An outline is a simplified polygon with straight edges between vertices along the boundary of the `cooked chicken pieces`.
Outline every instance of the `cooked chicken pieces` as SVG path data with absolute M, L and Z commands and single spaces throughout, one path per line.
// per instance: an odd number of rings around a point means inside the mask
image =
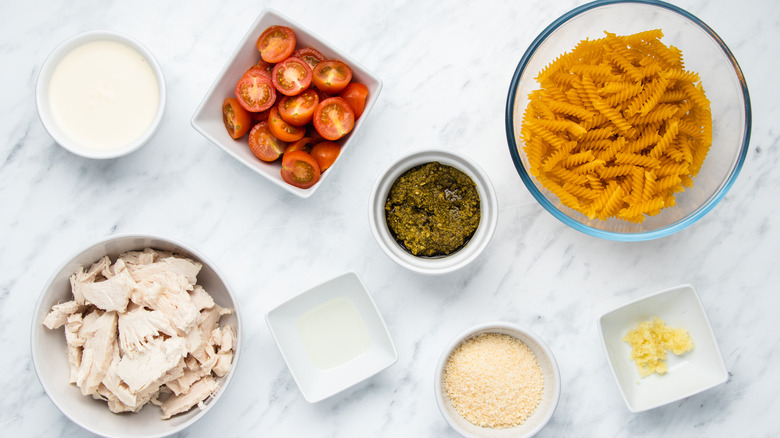
M 49 329 L 64 328 L 67 345 L 67 359 L 71 369 L 70 382 L 76 384 L 83 394 L 106 401 L 111 412 L 138 412 L 149 400 L 161 407 L 163 419 L 188 411 L 195 406 L 200 406 L 220 388 L 215 378 L 223 376 L 231 370 L 235 334 L 230 326 L 219 326 L 221 317 L 232 313 L 231 309 L 220 307 L 196 280 L 202 264 L 167 252 L 148 249 L 124 253 L 112 264 L 107 255 L 87 269 L 81 268 L 70 277 L 73 301 L 54 305 L 42 322 Z
M 189 392 L 182 394 L 169 397 L 166 401 L 162 403 L 163 419 L 167 419 L 174 415 L 184 412 L 201 403 L 218 389 L 218 385 L 212 376 L 206 376 L 193 384 Z

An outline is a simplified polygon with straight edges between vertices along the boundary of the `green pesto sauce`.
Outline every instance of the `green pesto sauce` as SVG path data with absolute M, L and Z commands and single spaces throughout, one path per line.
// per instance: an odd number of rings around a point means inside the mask
M 401 175 L 394 183 L 390 190 L 385 205 L 386 220 L 391 233 L 399 244 L 415 256 L 438 257 L 449 255 L 463 247 L 469 240 L 477 229 L 481 217 L 480 200 L 476 185 L 470 177 L 456 168 L 436 162 L 430 162 L 413 168 Z

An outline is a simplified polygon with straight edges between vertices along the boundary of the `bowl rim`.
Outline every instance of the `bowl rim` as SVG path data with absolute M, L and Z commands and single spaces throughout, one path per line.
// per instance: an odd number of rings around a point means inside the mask
M 444 368 L 451 353 L 463 342 L 479 334 L 486 333 L 501 333 L 508 334 L 524 343 L 522 339 L 518 338 L 514 333 L 518 333 L 529 338 L 537 344 L 544 355 L 549 359 L 551 372 L 555 381 L 555 389 L 551 403 L 551 408 L 544 415 L 538 426 L 525 436 L 530 437 L 536 434 L 545 427 L 554 414 L 560 401 L 561 383 L 561 373 L 553 352 L 540 336 L 529 329 L 508 321 L 493 321 L 478 324 L 470 327 L 453 338 L 442 352 L 437 363 L 434 375 L 434 391 L 438 407 L 442 416 L 451 427 L 462 436 L 478 438 L 455 423 L 447 411 L 445 406 L 447 402 L 442 384 L 442 379 Z
M 429 148 L 405 153 L 392 160 L 379 174 L 372 188 L 368 204 L 369 227 L 377 244 L 388 257 L 401 266 L 417 273 L 432 275 L 442 275 L 458 270 L 469 264 L 480 256 L 490 243 L 497 227 L 499 210 L 496 192 L 488 175 L 478 164 L 464 154 L 456 151 L 438 148 Z M 481 212 L 480 224 L 467 245 L 448 256 L 439 258 L 419 258 L 405 251 L 392 237 L 387 229 L 384 213 L 379 214 L 380 204 L 384 206 L 384 201 L 394 181 L 402 174 L 415 166 L 434 161 L 438 161 L 456 168 L 465 173 L 474 181 L 480 194 Z
M 117 240 L 134 238 L 160 240 L 183 249 L 197 258 L 199 262 L 209 266 L 224 285 L 228 295 L 234 303 L 233 310 L 239 329 L 239 333 L 234 340 L 233 358 L 230 371 L 225 376 L 218 391 L 206 407 L 188 420 L 173 428 L 153 435 L 148 435 L 149 438 L 162 438 L 180 432 L 188 428 L 208 413 L 213 405 L 224 395 L 237 371 L 244 338 L 242 317 L 237 297 L 225 276 L 213 262 L 201 252 L 191 246 L 176 239 L 148 233 L 119 233 L 105 236 L 81 246 L 78 250 L 72 251 L 57 266 L 52 272 L 42 288 L 36 301 L 31 319 L 29 346 L 36 378 L 49 399 L 63 415 L 76 425 L 92 433 L 105 437 L 112 436 L 85 423 L 74 417 L 52 394 L 39 369 L 38 363 L 40 359 L 37 353 L 37 334 L 41 321 L 36 319 L 49 289 L 60 272 L 78 256 L 96 246 Z
M 576 230 L 589 235 L 615 241 L 642 241 L 656 239 L 673 234 L 691 225 L 715 207 L 727 193 L 737 178 L 746 158 L 751 134 L 752 120 L 751 103 L 748 89 L 744 75 L 734 55 L 725 43 L 715 31 L 700 19 L 680 7 L 658 0 L 597 0 L 572 9 L 558 18 L 545 28 L 533 41 L 523 55 L 517 66 L 510 82 L 505 112 L 505 131 L 512 160 L 524 184 L 538 202 L 551 214 L 560 221 Z M 685 217 L 669 225 L 653 230 L 634 233 L 622 233 L 603 230 L 591 227 L 571 218 L 558 209 L 539 191 L 522 163 L 515 138 L 514 123 L 514 104 L 520 79 L 529 61 L 541 44 L 556 30 L 565 23 L 579 15 L 593 9 L 614 4 L 638 4 L 654 6 L 666 9 L 688 19 L 702 30 L 714 40 L 729 60 L 738 79 L 744 100 L 745 120 L 745 131 L 739 154 L 736 162 L 722 187 L 704 203 Z
M 124 33 L 112 30 L 91 30 L 72 35 L 55 46 L 47 56 L 41 66 L 36 79 L 35 92 L 36 111 L 43 126 L 49 135 L 57 144 L 74 154 L 91 159 L 112 159 L 124 156 L 136 151 L 149 142 L 159 129 L 164 115 L 167 101 L 167 86 L 163 70 L 159 62 L 152 52 L 138 40 Z M 103 151 L 85 148 L 60 133 L 55 121 L 51 118 L 48 100 L 48 96 L 44 96 L 44 91 L 48 90 L 48 84 L 54 71 L 61 60 L 71 51 L 84 44 L 103 40 L 119 42 L 132 48 L 141 54 L 147 61 L 155 75 L 158 84 L 158 107 L 154 117 L 146 131 L 135 140 L 120 148 Z

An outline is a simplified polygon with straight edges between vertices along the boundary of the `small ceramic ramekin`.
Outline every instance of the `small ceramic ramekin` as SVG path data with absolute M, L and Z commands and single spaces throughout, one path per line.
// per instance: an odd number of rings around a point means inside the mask
M 72 153 L 88 158 L 97 159 L 110 159 L 120 157 L 132 153 L 148 143 L 157 131 L 162 120 L 166 104 L 166 84 L 162 69 L 151 51 L 137 40 L 119 32 L 104 30 L 97 30 L 81 33 L 73 36 L 58 45 L 50 54 L 44 62 L 37 79 L 35 100 L 38 114 L 43 126 L 52 138 L 60 145 Z M 152 121 L 146 130 L 139 137 L 120 147 L 103 149 L 92 148 L 68 136 L 55 120 L 49 100 L 49 93 L 52 77 L 60 62 L 71 52 L 82 45 L 98 41 L 114 41 L 125 45 L 135 50 L 143 56 L 153 71 L 157 82 L 159 99 L 157 110 Z
M 498 212 L 498 202 L 492 183 L 485 172 L 473 161 L 460 153 L 444 150 L 431 149 L 416 152 L 402 156 L 389 165 L 378 177 L 371 193 L 369 204 L 369 219 L 371 231 L 378 244 L 385 254 L 401 266 L 416 272 L 426 274 L 445 274 L 461 268 L 473 261 L 484 251 L 491 239 L 497 226 Z M 385 203 L 393 183 L 404 173 L 412 168 L 430 162 L 437 162 L 457 168 L 466 174 L 475 182 L 480 198 L 481 217 L 479 225 L 473 236 L 464 247 L 447 256 L 434 258 L 414 256 L 396 241 L 388 227 L 385 212 Z

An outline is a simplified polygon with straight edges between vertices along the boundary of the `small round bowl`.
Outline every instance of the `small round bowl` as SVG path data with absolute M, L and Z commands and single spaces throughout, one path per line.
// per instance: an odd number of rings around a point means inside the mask
M 726 45 L 713 30 L 695 16 L 675 6 L 663 2 L 648 0 L 615 1 L 608 0 L 589 3 L 572 10 L 553 22 L 534 40 L 519 62 L 510 85 L 506 109 L 506 130 L 509 149 L 516 168 L 527 188 L 542 206 L 558 219 L 577 230 L 596 237 L 619 241 L 640 241 L 668 236 L 694 223 L 715 207 L 733 184 L 741 168 L 747 153 L 751 128 L 751 111 L 749 95 L 744 76 L 735 58 Z M 529 164 L 519 135 L 523 114 L 528 103 L 528 94 L 540 86 L 535 79 L 536 75 L 559 55 L 572 50 L 580 40 L 603 38 L 605 30 L 622 36 L 652 29 L 661 29 L 665 35 L 660 41 L 681 49 L 686 70 L 698 72 L 711 106 L 713 122 L 713 143 L 699 173 L 694 179 L 693 187 L 676 194 L 676 206 L 667 208 L 637 224 L 611 218 L 606 221 L 591 219 L 565 206 L 529 173 Z
M 166 102 L 166 82 L 160 65 L 150 50 L 134 38 L 114 31 L 99 30 L 81 33 L 73 36 L 58 45 L 45 60 L 39 73 L 36 85 L 36 106 L 39 117 L 44 127 L 51 137 L 60 145 L 72 153 L 88 158 L 97 159 L 108 159 L 115 158 L 129 154 L 139 149 L 151 139 L 159 127 L 164 113 Z M 159 97 L 157 110 L 150 125 L 141 136 L 121 147 L 106 149 L 96 149 L 80 143 L 66 135 L 54 118 L 49 101 L 49 90 L 52 76 L 58 66 L 65 56 L 78 47 L 96 41 L 114 41 L 130 47 L 138 52 L 145 58 L 155 75 L 157 83 Z
M 86 247 L 67 259 L 47 282 L 38 300 L 32 323 L 31 344 L 33 363 L 37 376 L 47 395 L 59 410 L 74 423 L 91 432 L 106 437 L 163 437 L 182 431 L 204 416 L 223 396 L 233 377 L 240 357 L 243 338 L 241 317 L 238 302 L 226 280 L 213 263 L 198 251 L 182 243 L 163 237 L 148 235 L 123 234 L 106 237 Z M 42 321 L 54 304 L 71 300 L 72 296 L 69 276 L 83 266 L 88 267 L 107 254 L 113 262 L 118 255 L 126 251 L 141 250 L 148 247 L 176 253 L 203 263 L 197 279 L 218 305 L 233 309 L 232 313 L 221 318 L 221 325 L 231 327 L 236 337 L 233 347 L 233 360 L 231 370 L 217 381 L 219 388 L 213 396 L 205 401 L 204 409 L 195 408 L 166 420 L 161 419 L 161 410 L 153 406 L 145 406 L 140 412 L 133 414 L 115 414 L 109 411 L 106 402 L 82 395 L 78 386 L 69 383 L 70 369 L 67 358 L 66 343 L 62 328 L 51 330 L 43 326 Z
M 557 406 L 560 396 L 561 385 L 559 368 L 552 352 L 541 339 L 531 331 L 507 322 L 492 322 L 478 325 L 467 330 L 453 340 L 443 352 L 438 362 L 434 378 L 434 390 L 437 403 L 441 414 L 454 430 L 463 436 L 469 438 L 524 438 L 533 436 L 545 426 L 552 416 Z M 535 355 L 543 373 L 544 387 L 542 398 L 539 405 L 531 416 L 521 425 L 511 428 L 496 429 L 477 426 L 462 417 L 455 409 L 448 397 L 444 388 L 444 369 L 451 354 L 461 343 L 475 336 L 488 333 L 497 333 L 511 336 L 527 345 Z
M 426 274 L 445 274 L 461 268 L 477 258 L 487 246 L 493 235 L 497 224 L 498 214 L 498 203 L 494 189 L 486 173 L 470 159 L 458 153 L 444 150 L 425 150 L 404 155 L 389 165 L 380 175 L 374 185 L 369 202 L 369 220 L 372 233 L 378 244 L 385 254 L 401 266 L 416 272 Z M 435 258 L 419 257 L 413 255 L 396 242 L 387 225 L 385 211 L 385 203 L 392 185 L 403 173 L 416 166 L 435 161 L 457 168 L 465 173 L 475 182 L 480 197 L 481 217 L 479 225 L 474 234 L 464 247 L 447 256 Z

